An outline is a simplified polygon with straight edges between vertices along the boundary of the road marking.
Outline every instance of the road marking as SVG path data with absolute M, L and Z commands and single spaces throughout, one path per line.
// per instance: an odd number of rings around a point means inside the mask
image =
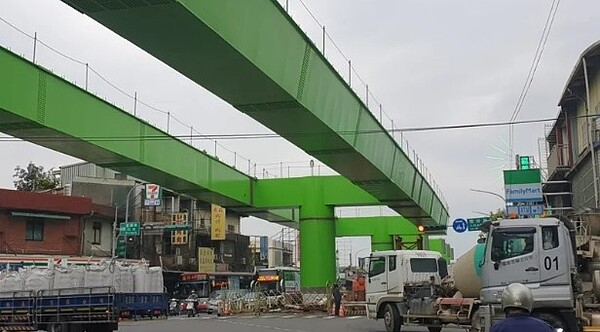
M 350 316 L 352 317 L 347 317 L 347 319 L 359 319 L 364 317 L 362 316 Z
M 237 322 L 229 320 L 230 321 L 224 320 L 226 321 L 222 321 L 223 323 L 240 325 L 245 326 L 259 328 L 263 330 L 272 330 L 290 332 L 308 332 L 304 330 L 297 330 L 285 328 L 270 326 L 263 325 L 259 324 L 255 324 L 242 322 Z

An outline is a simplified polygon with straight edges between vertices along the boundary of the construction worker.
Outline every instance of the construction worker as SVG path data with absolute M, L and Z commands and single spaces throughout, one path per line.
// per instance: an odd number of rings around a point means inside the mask
M 491 329 L 491 332 L 551 332 L 555 331 L 551 326 L 544 321 L 531 316 L 533 305 L 533 297 L 530 289 L 522 284 L 518 283 L 512 283 L 503 291 L 501 299 L 502 308 L 506 315 L 506 318 L 494 324 Z
M 342 297 L 340 289 L 337 283 L 335 284 L 334 284 L 332 292 L 333 297 L 335 306 L 335 312 L 334 310 L 335 316 L 339 316 L 340 309 Z

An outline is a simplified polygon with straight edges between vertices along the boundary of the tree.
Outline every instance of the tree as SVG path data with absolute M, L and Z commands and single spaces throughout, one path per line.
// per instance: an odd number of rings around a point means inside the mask
M 15 167 L 15 172 L 13 176 L 14 180 L 13 183 L 16 189 L 22 191 L 39 191 L 53 189 L 57 188 L 59 181 L 52 173 L 52 169 L 44 173 L 44 167 L 35 165 L 32 161 L 27 166 L 27 168 L 22 168 L 19 166 Z
M 495 212 L 490 212 L 490 220 L 493 221 L 500 220 L 505 218 L 505 210 L 503 209 L 499 209 Z

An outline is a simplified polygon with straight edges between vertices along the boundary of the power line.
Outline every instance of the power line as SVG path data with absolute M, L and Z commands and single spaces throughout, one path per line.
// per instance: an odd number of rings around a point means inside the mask
M 516 119 L 521 110 L 522 106 L 534 79 L 539 64 L 547 43 L 551 28 L 553 24 L 560 0 L 553 0 L 552 4 L 545 23 L 544 28 L 536 49 L 526 80 L 514 110 L 511 116 L 511 121 Z
M 306 133 L 296 132 L 279 134 L 269 133 L 243 133 L 221 134 L 209 134 L 191 135 L 187 134 L 179 135 L 142 135 L 96 136 L 83 136 L 76 138 L 64 137 L 42 136 L 35 135 L 31 136 L 24 135 L 21 139 L 39 141 L 68 141 L 73 140 L 104 141 L 136 141 L 141 139 L 148 140 L 169 140 L 175 138 L 180 139 L 213 140 L 217 139 L 221 140 L 254 139 L 263 139 L 289 137 L 303 137 L 330 136 L 332 132 L 318 132 Z M 468 124 L 448 125 L 390 129 L 389 132 L 419 132 L 432 131 L 451 130 L 472 129 L 503 126 L 532 124 L 556 121 L 556 118 L 543 118 L 529 120 L 494 122 Z M 347 131 L 337 131 L 336 134 L 341 135 L 364 134 L 381 134 L 383 130 L 349 130 Z M 7 137 L 0 137 L 0 142 L 20 141 L 21 138 Z M 574 117 L 575 119 L 579 118 L 598 117 L 598 115 L 582 115 Z
M 545 48 L 560 3 L 560 0 L 553 0 L 539 41 L 525 82 L 510 119 L 511 122 L 515 121 L 522 108 L 523 105 L 536 74 L 538 66 Z M 513 148 L 514 140 L 514 130 L 512 125 L 509 125 L 509 153 L 510 163 L 512 163 Z

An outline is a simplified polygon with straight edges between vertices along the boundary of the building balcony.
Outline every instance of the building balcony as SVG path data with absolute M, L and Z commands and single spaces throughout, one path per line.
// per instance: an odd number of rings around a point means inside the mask
M 566 173 L 572 167 L 572 162 L 570 156 L 569 145 L 559 145 L 557 144 L 552 147 L 548 156 L 547 161 L 548 168 L 549 180 L 555 180 L 562 179 Z

